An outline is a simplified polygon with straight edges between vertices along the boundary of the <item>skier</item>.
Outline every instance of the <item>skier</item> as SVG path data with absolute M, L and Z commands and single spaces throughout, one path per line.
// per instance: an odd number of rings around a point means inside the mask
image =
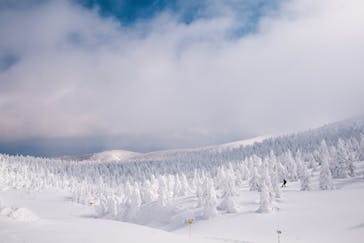
M 282 188 L 287 186 L 286 185 L 287 182 L 284 178 L 283 181 Z

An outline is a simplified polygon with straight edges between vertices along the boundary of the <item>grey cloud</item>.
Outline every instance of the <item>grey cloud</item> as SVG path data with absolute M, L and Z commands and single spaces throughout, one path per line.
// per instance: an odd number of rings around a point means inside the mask
M 225 15 L 209 19 L 201 19 L 189 24 L 179 23 L 174 17 L 165 12 L 148 23 L 141 23 L 131 28 L 124 27 L 111 18 L 100 18 L 97 13 L 63 1 L 52 1 L 27 10 L 9 9 L 0 13 L 0 53 L 15 52 L 19 58 L 14 64 L 0 71 L 0 141 L 36 138 L 119 136 L 146 138 L 145 144 L 155 141 L 156 147 L 195 146 L 194 140 L 204 144 L 255 135 L 284 132 L 307 128 L 362 113 L 364 101 L 364 71 L 361 66 L 364 61 L 364 34 L 361 30 L 364 20 L 360 10 L 364 7 L 361 1 L 297 1 L 288 2 L 274 14 L 262 19 L 256 32 L 232 40 L 227 34 L 241 23 L 227 11 Z M 142 146 L 143 140 L 134 143 Z

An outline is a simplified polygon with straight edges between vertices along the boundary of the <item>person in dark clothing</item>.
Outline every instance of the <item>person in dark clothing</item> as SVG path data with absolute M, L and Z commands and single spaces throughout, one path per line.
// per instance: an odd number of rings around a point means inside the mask
M 286 185 L 287 182 L 284 178 L 283 181 L 282 188 L 287 186 Z

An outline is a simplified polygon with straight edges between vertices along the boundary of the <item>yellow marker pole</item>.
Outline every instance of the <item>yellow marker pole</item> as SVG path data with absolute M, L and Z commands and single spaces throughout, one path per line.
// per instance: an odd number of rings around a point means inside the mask
M 191 219 L 188 220 L 189 230 L 189 237 L 191 240 L 191 230 L 193 222 L 193 220 Z

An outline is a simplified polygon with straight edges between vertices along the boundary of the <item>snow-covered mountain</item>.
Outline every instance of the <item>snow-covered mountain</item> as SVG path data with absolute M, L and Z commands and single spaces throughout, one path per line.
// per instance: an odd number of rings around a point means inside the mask
M 364 133 L 364 117 L 345 120 L 326 125 L 321 127 L 297 133 L 279 136 L 261 136 L 243 140 L 217 145 L 208 146 L 193 148 L 165 150 L 146 153 L 140 153 L 123 150 L 113 150 L 77 156 L 66 156 L 58 157 L 58 159 L 81 161 L 86 161 L 90 160 L 110 162 L 113 161 L 125 161 L 123 162 L 142 161 L 195 161 L 204 162 L 208 159 L 208 163 L 215 161 L 236 160 L 241 160 L 254 154 L 260 156 L 267 156 L 272 150 L 278 155 L 289 149 L 294 153 L 298 150 L 302 152 L 312 152 L 319 146 L 322 140 L 325 140 L 329 146 L 336 144 L 339 138 L 347 139 L 352 138 L 360 141 L 360 134 Z
M 207 237 L 195 236 L 199 241 L 250 242 L 272 242 L 277 229 L 282 229 L 288 242 L 300 241 L 305 242 L 348 242 L 359 243 L 364 235 L 361 216 L 364 212 L 360 203 L 364 194 L 364 119 L 351 119 L 296 134 L 256 139 L 200 148 L 162 151 L 143 154 L 115 151 L 89 155 L 82 163 L 73 160 L 0 155 L 0 226 L 8 229 L 0 234 L 0 239 L 9 242 L 21 242 L 29 238 L 36 242 L 42 242 L 31 232 L 42 229 L 36 223 L 24 222 L 26 228 L 18 226 L 12 221 L 35 221 L 63 235 L 65 229 L 73 228 L 72 224 L 83 225 L 78 229 L 84 232 L 85 228 L 95 229 L 99 237 L 105 232 L 98 227 L 123 227 L 143 234 L 145 228 L 132 227 L 128 224 L 114 224 L 107 220 L 128 222 L 188 235 L 186 226 L 189 219 L 194 221 L 193 229 Z M 55 202 L 68 206 L 59 215 L 51 213 L 55 208 L 43 208 Z M 83 241 L 88 238 L 71 233 L 69 242 Z M 158 241 L 150 234 L 145 233 L 147 238 L 139 237 L 137 242 Z M 81 207 L 83 214 L 76 217 L 72 209 Z M 12 238 L 12 231 L 19 232 L 20 238 Z M 310 222 L 318 222 L 318 226 L 311 226 Z M 282 180 L 288 183 L 282 188 Z M 182 238 L 173 238 L 178 243 Z M 31 224 L 29 232 L 26 224 Z M 244 235 L 238 235 L 244 229 Z M 160 241 L 164 243 L 167 236 Z M 26 197 L 23 201 L 18 197 Z M 99 219 L 96 224 L 94 217 Z
M 196 153 L 204 151 L 207 152 L 211 151 L 228 150 L 234 149 L 254 144 L 263 141 L 271 136 L 259 136 L 253 138 L 242 140 L 237 141 L 224 144 L 200 147 L 194 148 L 180 149 L 164 150 L 146 153 L 142 153 L 124 150 L 109 150 L 101 152 L 95 153 L 91 153 L 82 155 L 60 156 L 54 158 L 71 161 L 118 161 L 141 160 L 157 160 L 175 156 L 186 153 Z
M 56 157 L 56 159 L 59 159 L 71 161 L 85 161 L 89 160 L 96 161 L 121 161 L 131 159 L 134 157 L 141 155 L 141 153 L 134 152 L 125 150 L 107 150 L 109 151 L 105 151 L 97 153 L 93 153 L 82 155 L 64 156 Z

